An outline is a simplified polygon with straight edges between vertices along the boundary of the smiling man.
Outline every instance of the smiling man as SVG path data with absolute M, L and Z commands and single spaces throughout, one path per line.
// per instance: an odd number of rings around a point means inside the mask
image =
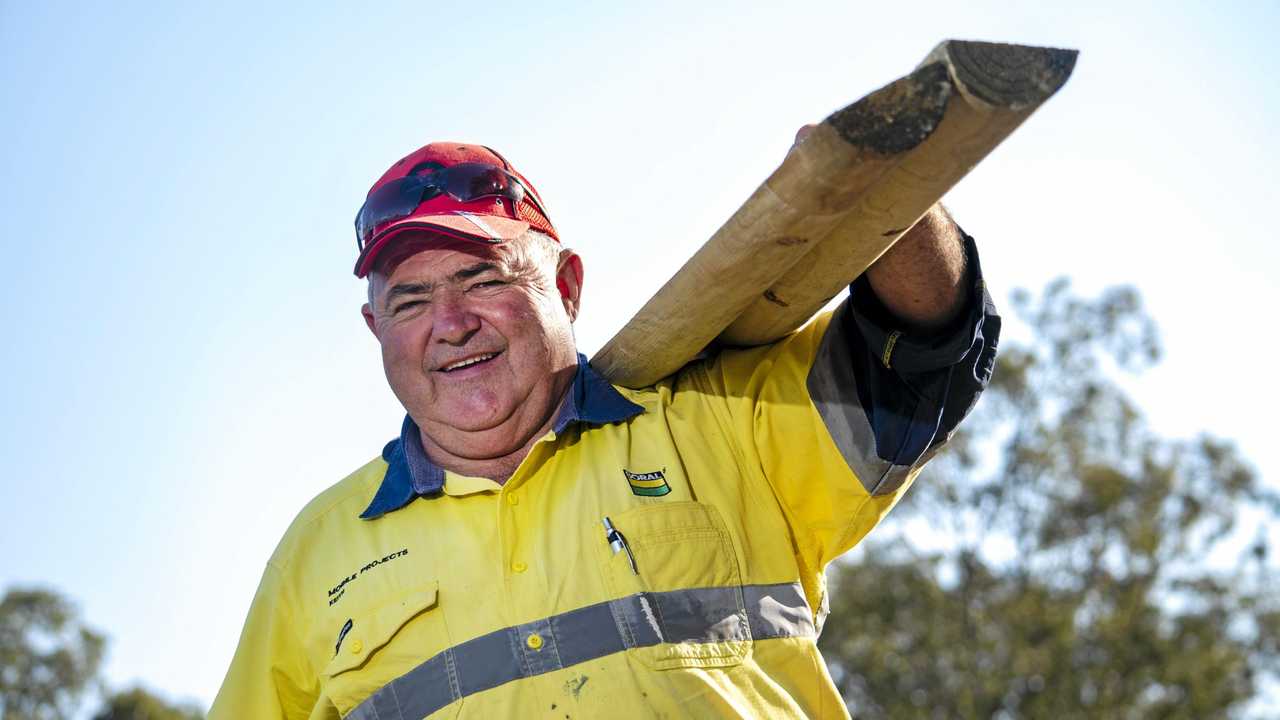
M 438 465 L 466 474 L 505 481 L 547 426 L 573 378 L 577 366 L 571 324 L 576 314 L 582 262 L 569 250 L 561 252 L 550 237 L 527 232 L 510 243 L 490 245 L 438 236 L 424 230 L 407 230 L 396 240 L 397 246 L 376 263 L 370 277 L 370 302 L 363 310 L 366 323 L 382 345 L 385 373 L 394 392 L 418 426 L 426 454 Z
M 582 259 L 562 245 L 535 189 L 499 153 L 482 146 L 435 142 L 399 161 L 374 185 L 357 217 L 357 276 L 369 278 L 364 320 L 381 346 L 385 376 L 406 411 L 400 434 L 375 458 L 304 507 L 269 560 L 227 677 L 211 712 L 212 718 L 450 718 L 847 717 L 815 645 L 826 610 L 825 566 L 864 537 L 905 492 L 924 463 L 941 448 L 989 380 L 1000 324 L 984 288 L 974 245 L 939 208 L 929 214 L 857 282 L 842 307 L 769 347 L 720 352 L 640 391 L 614 387 L 592 370 L 573 342 L 583 277 Z

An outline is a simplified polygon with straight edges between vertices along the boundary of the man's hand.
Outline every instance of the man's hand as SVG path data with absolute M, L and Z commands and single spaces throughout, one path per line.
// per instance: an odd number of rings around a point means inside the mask
M 966 268 L 963 238 L 958 227 L 940 203 L 933 206 L 926 214 L 866 271 L 867 278 L 881 303 L 911 331 L 926 334 L 946 326 L 963 308 L 966 297 Z M 806 124 L 797 131 L 792 148 L 800 144 L 817 125 Z

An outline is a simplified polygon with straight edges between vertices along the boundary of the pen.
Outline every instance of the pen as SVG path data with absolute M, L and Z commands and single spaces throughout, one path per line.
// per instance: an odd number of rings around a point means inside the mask
M 605 516 L 602 521 L 604 526 L 606 539 L 614 555 L 622 551 L 625 551 L 634 574 L 638 575 L 638 568 L 634 557 L 625 538 L 613 525 L 609 517 Z

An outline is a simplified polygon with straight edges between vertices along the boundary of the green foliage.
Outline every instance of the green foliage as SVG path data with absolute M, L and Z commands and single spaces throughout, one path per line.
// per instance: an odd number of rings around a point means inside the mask
M 1280 499 L 1263 485 L 1230 443 L 1204 435 L 1191 442 L 1161 438 L 1146 426 L 1141 412 L 1116 381 L 1159 360 L 1158 332 L 1133 289 L 1112 289 L 1093 301 L 1073 297 L 1065 280 L 1052 283 L 1036 303 L 1025 293 L 1015 294 L 1014 309 L 1035 333 L 1031 346 L 1003 346 L 990 388 L 943 455 L 921 476 L 901 507 L 867 543 L 859 560 L 834 569 L 832 607 L 820 644 L 853 715 L 862 718 L 1214 718 L 1242 712 L 1258 691 L 1260 678 L 1280 671 L 1280 607 L 1265 525 L 1280 514 Z M 1207 376 L 1202 387 L 1186 387 L 1188 403 L 1213 390 Z M 931 545 L 920 528 L 937 530 Z
M 130 690 L 114 694 L 106 700 L 102 709 L 93 716 L 93 720 L 203 720 L 204 714 L 197 708 L 191 706 L 171 704 L 162 698 L 140 687 L 136 687 Z
M 0 716 L 8 720 L 54 720 L 71 716 L 85 692 L 94 687 L 105 647 L 105 638 L 81 623 L 74 608 L 67 600 L 48 590 L 13 588 L 0 601 Z
M 87 692 L 102 688 L 98 676 L 106 644 L 106 637 L 82 624 L 71 602 L 51 590 L 11 588 L 0 602 L 0 718 L 7 720 L 56 720 L 72 717 Z M 93 716 L 94 720 L 200 720 L 205 716 L 198 708 L 182 705 L 173 705 L 141 687 L 107 696 L 101 709 Z

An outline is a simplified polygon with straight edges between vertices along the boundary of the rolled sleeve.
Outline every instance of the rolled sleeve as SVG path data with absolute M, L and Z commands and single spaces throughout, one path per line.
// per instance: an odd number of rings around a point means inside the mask
M 990 378 L 997 350 L 1001 321 L 986 287 L 974 238 L 964 235 L 964 245 L 971 278 L 965 309 L 945 328 L 930 334 L 914 334 L 904 329 L 878 299 L 864 275 L 850 287 L 850 300 L 837 320 L 853 374 L 852 385 L 858 395 L 858 403 L 874 436 L 876 456 L 894 466 L 909 467 L 927 459 L 926 453 L 943 445 L 974 405 Z
M 733 439 L 741 454 L 741 476 L 762 478 L 783 509 L 802 565 L 819 569 L 855 545 L 879 523 L 905 493 L 925 463 L 943 445 L 988 382 L 1001 323 L 986 293 L 972 240 L 966 240 L 972 274 L 972 291 L 961 319 L 941 333 L 919 338 L 896 332 L 891 317 L 858 298 L 848 298 L 835 312 L 822 314 L 795 333 L 769 346 L 722 352 L 683 371 L 677 389 L 687 391 L 684 397 L 719 398 L 727 411 L 723 435 Z

